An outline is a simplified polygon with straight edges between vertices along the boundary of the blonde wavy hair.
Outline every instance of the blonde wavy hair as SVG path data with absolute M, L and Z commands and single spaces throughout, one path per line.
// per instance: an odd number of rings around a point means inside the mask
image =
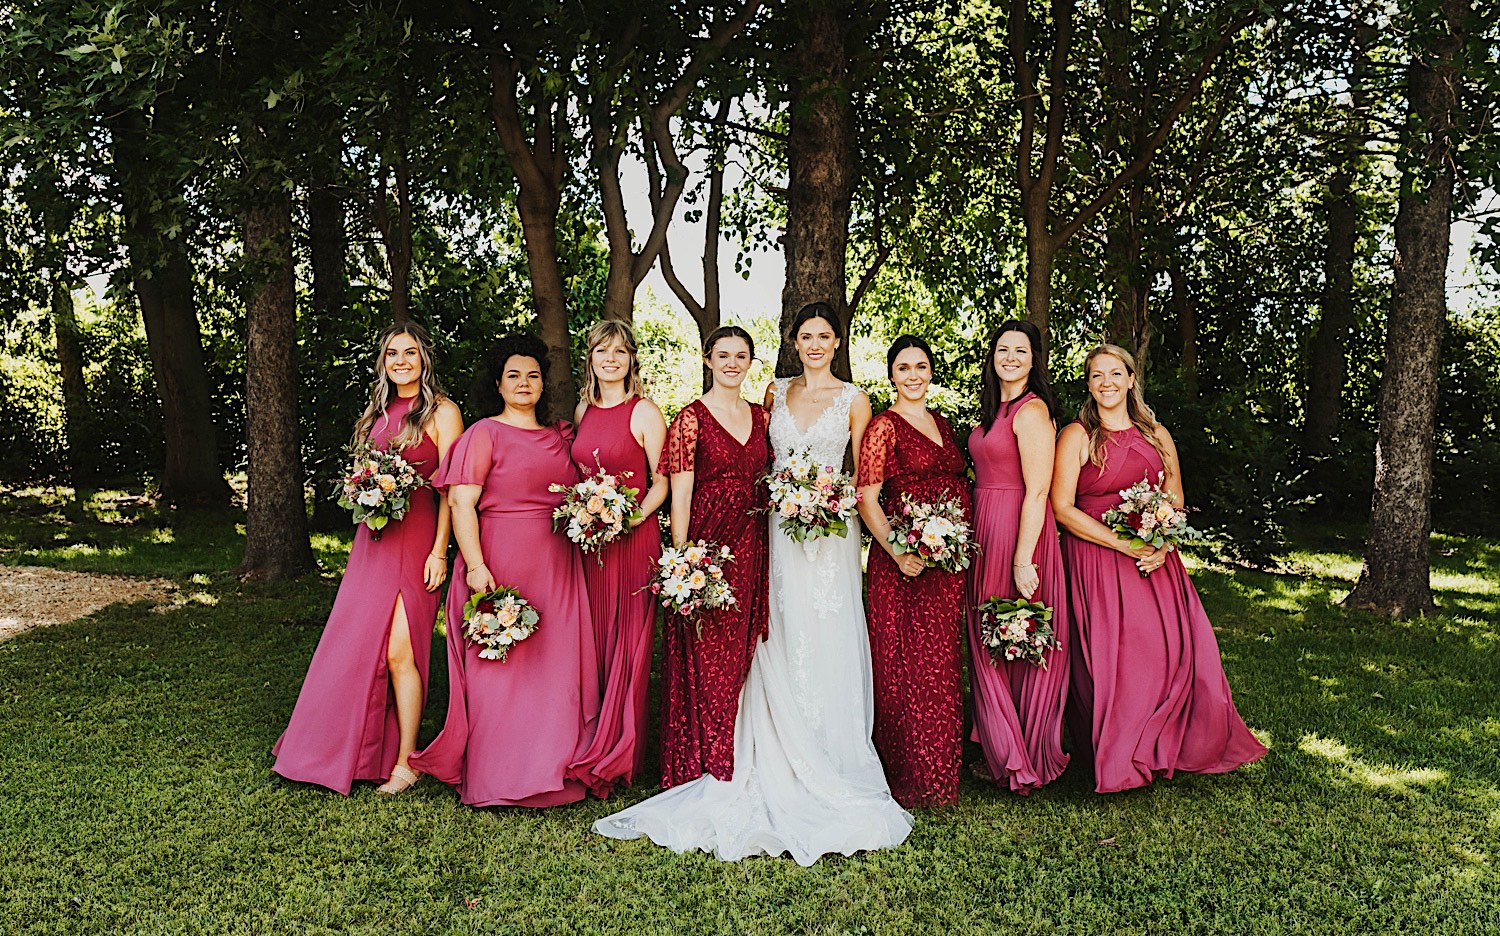
M 1159 424 L 1152 409 L 1145 403 L 1141 383 L 1137 375 L 1137 365 L 1132 355 L 1123 348 L 1113 344 L 1103 343 L 1091 350 L 1085 359 L 1083 369 L 1086 385 L 1094 359 L 1106 355 L 1116 357 L 1124 364 L 1128 374 L 1135 379 L 1126 397 L 1126 410 L 1130 421 L 1153 447 L 1170 470 L 1168 455 L 1158 438 L 1156 430 Z M 1107 460 L 1105 445 L 1110 433 L 1102 426 L 1096 401 L 1091 392 L 1080 410 L 1078 419 L 1087 432 L 1089 440 L 1089 461 L 1102 471 Z
M 397 450 L 420 444 L 426 427 L 434 417 L 440 403 L 447 397 L 435 373 L 432 341 L 426 329 L 413 322 L 400 322 L 387 327 L 378 337 L 373 358 L 373 377 L 367 406 L 355 425 L 351 443 L 355 449 L 367 444 L 376 423 L 386 412 L 396 393 L 395 386 L 385 374 L 384 357 L 391 340 L 398 335 L 407 334 L 416 341 L 421 365 L 418 399 L 403 418 L 401 431 L 390 441 L 390 447 Z
M 629 355 L 630 363 L 625 382 L 626 397 L 646 397 L 645 386 L 641 377 L 636 336 L 630 323 L 616 320 L 601 320 L 592 325 L 586 334 L 586 347 L 584 363 L 584 385 L 581 398 L 588 405 L 597 406 L 602 404 L 602 391 L 599 380 L 592 367 L 592 355 L 595 349 L 616 341 L 622 345 Z

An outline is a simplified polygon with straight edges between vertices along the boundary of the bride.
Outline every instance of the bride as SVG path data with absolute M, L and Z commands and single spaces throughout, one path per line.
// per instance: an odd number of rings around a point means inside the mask
M 822 855 L 894 847 L 908 836 L 913 820 L 892 798 L 872 743 L 873 697 L 870 655 L 861 591 L 860 534 L 857 518 L 850 521 L 848 535 L 798 543 L 780 530 L 773 516 L 771 523 L 770 621 L 768 638 L 756 651 L 741 697 L 735 728 L 735 765 L 730 781 L 704 775 L 594 823 L 596 833 L 623 839 L 644 836 L 679 853 L 699 848 L 729 862 L 750 855 L 787 853 L 805 867 Z M 776 468 L 783 466 L 792 452 L 809 448 L 818 463 L 841 465 L 852 436 L 854 453 L 871 415 L 869 400 L 859 389 L 832 376 L 831 365 L 841 337 L 836 315 L 825 302 L 804 306 L 790 330 L 803 366 L 802 377 L 776 379 L 765 391 Z

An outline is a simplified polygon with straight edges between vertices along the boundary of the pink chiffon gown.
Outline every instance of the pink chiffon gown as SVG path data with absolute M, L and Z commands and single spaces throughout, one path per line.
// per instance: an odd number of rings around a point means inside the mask
M 423 579 L 426 558 L 433 549 L 437 522 L 437 500 L 432 488 L 415 491 L 404 519 L 387 524 L 377 541 L 364 523 L 358 526 L 340 587 L 286 730 L 272 748 L 275 772 L 288 779 L 313 783 L 347 795 L 355 780 L 387 781 L 398 756 L 399 733 L 386 656 L 393 613 L 399 597 L 406 613 L 411 644 L 425 695 L 433 630 L 438 604 L 438 594 L 426 590 Z M 384 450 L 401 429 L 401 421 L 417 398 L 396 398 L 370 432 L 371 445 Z M 425 434 L 420 442 L 400 454 L 429 480 L 438 468 L 438 449 Z
M 1035 395 L 1029 393 L 1003 406 L 988 431 L 976 426 L 968 440 L 975 471 L 975 540 L 981 546 L 970 567 L 967 585 L 967 624 L 971 659 L 970 681 L 974 712 L 972 739 L 980 743 L 992 778 L 1022 796 L 1058 778 L 1070 760 L 1061 747 L 1062 720 L 1068 691 L 1070 634 L 1066 580 L 1056 526 L 1049 502 L 1045 507 L 1042 530 L 1032 556 L 1040 582 L 1031 599 L 1053 609 L 1052 625 L 1060 647 L 1046 653 L 1046 669 L 1026 661 L 994 662 L 982 641 L 978 605 L 992 598 L 1019 599 L 1013 572 L 1025 485 L 1013 419 Z
M 552 531 L 551 514 L 564 495 L 547 490 L 551 483 L 571 485 L 578 480 L 567 436 L 556 428 L 522 429 L 488 418 L 475 422 L 454 445 L 433 482 L 441 488 L 467 483 L 483 486 L 478 506 L 480 542 L 485 561 L 500 586 L 514 587 L 540 614 L 537 631 L 511 648 L 506 662 L 479 659 L 479 649 L 462 635 L 462 611 L 470 595 L 463 556 L 456 563 L 446 601 L 449 701 L 445 726 L 429 746 L 410 757 L 411 766 L 457 788 L 463 803 L 473 806 L 549 806 L 581 800 L 590 789 L 603 794 L 584 755 L 593 739 L 599 712 L 598 660 L 579 551 L 563 534 Z
M 1159 569 L 1142 578 L 1131 556 L 1066 534 L 1062 548 L 1069 570 L 1071 606 L 1075 628 L 1073 690 L 1081 714 L 1090 719 L 1097 792 L 1106 793 L 1141 787 L 1178 772 L 1224 773 L 1257 759 L 1267 753 L 1235 710 L 1212 627 L 1177 551 Z M 1102 469 L 1088 462 L 1080 469 L 1075 505 L 1095 519 L 1120 502 L 1119 491 L 1145 478 L 1155 483 L 1164 464 L 1152 445 L 1134 427 L 1112 434 L 1105 444 L 1106 460 Z
M 647 588 L 662 550 L 659 525 L 655 514 L 620 539 L 582 561 L 591 610 L 602 696 L 598 729 L 584 759 L 599 786 L 607 788 L 619 783 L 629 785 L 644 765 L 648 725 L 647 696 L 652 658 L 656 601 Z M 622 483 L 639 490 L 642 498 L 650 487 L 651 475 L 647 455 L 631 431 L 632 414 L 641 398 L 635 397 L 612 407 L 589 406 L 582 415 L 571 454 L 581 474 L 588 475 L 602 469 L 614 474 L 631 473 Z

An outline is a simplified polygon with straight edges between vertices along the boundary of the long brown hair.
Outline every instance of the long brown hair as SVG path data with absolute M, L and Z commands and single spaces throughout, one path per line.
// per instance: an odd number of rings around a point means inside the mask
M 644 382 L 641 378 L 636 336 L 630 324 L 619 320 L 601 320 L 592 325 L 587 333 L 584 366 L 585 375 L 582 400 L 589 405 L 598 406 L 602 402 L 600 382 L 592 367 L 592 352 L 599 347 L 616 340 L 627 352 L 631 361 L 625 381 L 625 398 L 645 396 Z
M 356 448 L 366 445 L 378 419 L 383 417 L 396 394 L 395 384 L 385 375 L 384 358 L 389 342 L 397 335 L 408 334 L 417 344 L 421 368 L 417 401 L 403 417 L 401 430 L 389 443 L 394 450 L 419 445 L 426 427 L 435 415 L 439 405 L 447 397 L 435 373 L 432 341 L 426 329 L 412 321 L 392 324 L 379 334 L 373 359 L 373 378 L 367 407 L 356 423 L 351 441 L 352 446 Z
M 1172 470 L 1167 453 L 1158 438 L 1156 430 L 1159 424 L 1152 409 L 1145 402 L 1133 355 L 1117 345 L 1105 343 L 1092 349 L 1085 359 L 1083 370 L 1086 383 L 1093 362 L 1097 357 L 1107 355 L 1116 357 L 1124 364 L 1128 374 L 1135 380 L 1126 397 L 1126 411 L 1131 422 L 1158 453 L 1165 467 Z M 1101 424 L 1096 400 L 1090 392 L 1079 413 L 1079 421 L 1089 434 L 1089 460 L 1102 471 L 1108 458 L 1104 446 L 1110 434 Z

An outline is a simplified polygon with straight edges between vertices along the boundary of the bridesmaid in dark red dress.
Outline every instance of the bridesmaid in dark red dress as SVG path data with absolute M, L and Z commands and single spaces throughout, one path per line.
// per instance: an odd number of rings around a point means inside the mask
M 1072 682 L 1073 702 L 1089 725 L 1088 736 L 1075 741 L 1092 743 L 1097 792 L 1107 793 L 1149 785 L 1158 776 L 1171 777 L 1175 772 L 1222 773 L 1259 758 L 1267 752 L 1242 721 L 1233 703 L 1210 622 L 1176 550 L 1146 546 L 1133 549 L 1100 519 L 1106 511 L 1120 503 L 1119 491 L 1145 479 L 1153 483 L 1165 472 L 1163 487 L 1177 504 L 1183 504 L 1182 481 L 1174 441 L 1144 402 L 1129 352 L 1110 344 L 1092 350 L 1085 363 L 1090 400 L 1059 437 L 1051 496 L 1056 516 L 1067 532 L 1063 540 L 1075 627 Z
M 896 556 L 886 538 L 892 528 L 887 516 L 905 494 L 919 502 L 958 499 L 967 517 L 971 514 L 965 458 L 946 419 L 924 406 L 933 373 L 933 358 L 925 340 L 903 335 L 888 349 L 888 372 L 897 392 L 896 402 L 872 420 L 863 438 L 859 465 L 860 513 L 874 541 L 868 558 L 868 611 L 875 700 L 874 743 L 884 765 L 893 797 L 904 807 L 945 805 L 957 800 L 961 751 L 961 635 L 964 622 L 965 575 L 929 568 L 913 552 Z
M 573 460 L 585 477 L 602 469 L 617 476 L 629 472 L 625 485 L 639 490 L 641 519 L 633 529 L 594 556 L 585 556 L 583 567 L 589 598 L 599 662 L 602 698 L 598 729 L 583 760 L 601 788 L 630 783 L 643 766 L 648 726 L 647 695 L 652 657 L 656 601 L 646 589 L 662 550 L 656 512 L 666 500 L 670 484 L 658 465 L 668 429 L 659 408 L 643 396 L 634 332 L 628 323 L 611 320 L 596 323 L 587 335 L 587 372 L 581 401 L 575 412 L 576 434 L 571 449 Z
M 769 498 L 762 480 L 771 462 L 764 408 L 741 398 L 739 389 L 754 360 L 753 339 L 739 326 L 724 326 L 710 334 L 704 345 L 705 394 L 680 412 L 670 427 L 660 467 L 671 479 L 671 528 L 674 544 L 701 539 L 729 547 L 736 558 L 724 569 L 738 606 L 699 614 L 698 623 L 669 619 L 665 635 L 662 745 L 662 788 L 669 788 L 708 773 L 721 780 L 733 779 L 734 731 L 739 696 L 757 643 L 766 635 L 768 620 L 769 529 L 764 511 Z
M 1031 323 L 1015 321 L 1000 325 L 989 341 L 981 390 L 982 423 L 969 435 L 969 451 L 975 467 L 975 541 L 979 547 L 968 574 L 968 632 L 971 658 L 970 681 L 974 712 L 973 739 L 980 742 L 991 779 L 1023 795 L 1057 778 L 1069 762 L 1061 747 L 1061 731 L 1069 679 L 1069 623 L 1066 580 L 1054 517 L 1049 501 L 1056 435 L 1053 419 L 1056 402 L 1046 378 L 1039 331 Z M 993 661 L 982 639 L 978 606 L 993 597 L 1038 601 L 1053 609 L 1052 623 L 1059 647 L 1046 653 L 1046 669 L 1026 661 Z
M 386 525 L 378 541 L 362 523 L 357 527 L 345 574 L 286 731 L 273 747 L 275 772 L 289 779 L 315 783 L 348 795 L 355 780 L 386 781 L 378 793 L 401 793 L 419 778 L 407 764 L 416 742 L 426 690 L 429 652 L 438 602 L 437 590 L 446 578 L 450 512 L 429 488 L 415 492 L 404 518 Z M 370 403 L 355 427 L 353 444 L 396 449 L 428 480 L 464 428 L 458 408 L 443 393 L 433 369 L 432 346 L 424 329 L 411 322 L 389 327 L 379 338 Z

